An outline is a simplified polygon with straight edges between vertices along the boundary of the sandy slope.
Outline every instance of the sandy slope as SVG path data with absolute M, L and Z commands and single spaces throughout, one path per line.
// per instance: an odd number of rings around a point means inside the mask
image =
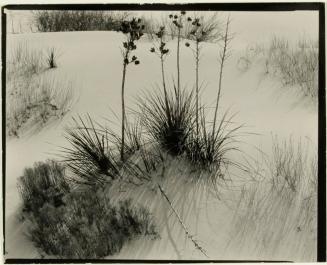
M 8 43 L 17 43 L 24 40 L 32 47 L 45 50 L 49 47 L 55 47 L 60 50 L 59 67 L 46 74 L 73 81 L 77 102 L 63 120 L 48 126 L 41 131 L 18 139 L 10 139 L 7 143 L 6 198 L 6 249 L 9 257 L 33 258 L 38 254 L 23 233 L 23 227 L 14 218 L 20 203 L 16 186 L 18 177 L 22 174 L 23 169 L 37 161 L 55 157 L 60 146 L 64 146 L 66 142 L 63 137 L 63 128 L 71 122 L 71 117 L 88 113 L 98 121 L 106 123 L 105 118 L 114 120 L 120 126 L 112 112 L 120 116 L 120 102 L 121 60 L 120 47 L 123 37 L 120 33 L 110 32 L 67 32 L 65 33 L 43 33 L 8 35 Z M 232 113 L 238 113 L 234 120 L 236 124 L 246 124 L 244 131 L 258 134 L 247 134 L 240 139 L 247 142 L 240 147 L 248 154 L 255 155 L 254 145 L 269 153 L 271 145 L 271 135 L 277 134 L 281 138 L 286 138 L 292 135 L 296 138 L 306 136 L 317 146 L 317 112 L 316 107 L 309 108 L 303 104 L 297 105 L 293 95 L 289 93 L 280 93 L 281 89 L 276 80 L 265 77 L 259 64 L 244 74 L 237 70 L 237 61 L 247 43 L 245 39 L 254 40 L 243 31 L 239 38 L 235 37 L 232 56 L 226 66 L 223 84 L 223 95 L 220 115 L 229 107 Z M 132 65 L 128 68 L 126 90 L 128 106 L 132 108 L 136 102 L 135 97 L 140 95 L 145 89 L 155 89 L 154 85 L 160 81 L 159 62 L 155 56 L 149 52 L 152 43 L 143 40 L 135 53 L 142 60 L 139 66 Z M 205 246 L 211 258 L 233 257 L 233 253 L 219 253 L 227 236 L 226 234 L 217 234 L 213 228 L 218 227 L 221 232 L 229 215 L 226 207 L 211 198 L 208 211 L 201 203 L 199 223 L 197 237 Z M 134 242 L 124 247 L 118 258 L 162 258 L 166 259 L 178 257 L 169 238 L 170 236 L 166 229 L 161 240 L 154 242 Z M 215 44 L 205 44 L 203 51 L 200 73 L 200 80 L 207 80 L 202 92 L 203 100 L 208 106 L 212 106 L 216 94 L 218 75 L 217 57 L 218 49 Z M 191 90 L 194 80 L 193 57 L 189 49 L 182 47 L 181 74 L 182 82 Z M 170 232 L 177 241 L 181 257 L 186 259 L 203 257 L 185 238 L 176 225 Z M 170 42 L 171 54 L 166 61 L 167 75 L 170 82 L 175 72 L 175 42 Z M 296 36 L 291 26 L 282 32 L 293 32 L 292 38 Z M 241 14 L 235 17 L 236 24 L 243 19 Z M 194 209 L 190 216 L 190 226 L 196 229 L 191 223 L 194 216 Z M 204 212 L 211 213 L 209 218 Z M 184 248 L 184 241 L 188 242 Z M 153 204 L 155 208 L 160 206 Z M 163 209 L 168 206 L 162 205 Z

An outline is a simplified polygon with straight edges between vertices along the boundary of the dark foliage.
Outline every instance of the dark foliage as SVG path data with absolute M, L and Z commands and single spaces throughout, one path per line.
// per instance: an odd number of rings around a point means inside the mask
M 145 208 L 133 205 L 130 200 L 121 201 L 117 204 L 113 205 L 108 196 L 96 188 L 86 189 L 70 189 L 65 179 L 64 167 L 54 161 L 36 163 L 34 167 L 25 169 L 24 174 L 21 178 L 19 187 L 23 202 L 22 220 L 28 221 L 28 235 L 38 248 L 48 255 L 52 255 L 62 258 L 99 258 L 118 253 L 124 244 L 131 240 L 141 236 L 149 236 L 153 239 L 159 238 L 152 216 Z
M 173 155 L 179 155 L 184 152 L 188 138 L 190 135 L 193 127 L 194 113 L 193 94 L 185 89 L 179 94 L 175 86 L 174 92 L 167 95 L 167 98 L 159 89 L 152 93 L 147 93 L 143 99 L 140 99 L 140 108 L 143 116 L 142 120 L 145 128 L 154 139 L 167 151 Z
M 154 35 L 155 35 L 157 40 L 158 40 L 158 47 L 152 47 L 150 50 L 150 52 L 155 53 L 160 57 L 158 58 L 164 59 L 165 56 L 169 53 L 169 49 L 166 48 L 167 41 L 166 43 L 165 39 L 166 35 L 167 34 L 164 26 L 160 26 L 158 30 Z
M 58 67 L 57 66 L 57 55 L 55 53 L 55 48 L 51 48 L 48 52 L 46 60 L 47 62 L 47 64 L 50 69 Z
M 121 20 L 126 16 L 122 12 L 122 17 L 116 16 L 113 12 L 93 11 L 71 11 L 67 10 L 57 11 L 51 11 L 44 10 L 38 11 L 34 14 L 34 22 L 39 32 L 48 32 L 71 31 L 94 31 L 107 30 L 118 31 L 120 27 Z
M 40 210 L 38 215 L 29 216 L 32 224 L 29 233 L 31 239 L 45 254 L 52 255 L 62 258 L 100 258 L 118 253 L 125 243 L 140 236 L 150 236 L 153 240 L 158 237 L 152 218 L 148 211 L 142 207 L 134 207 L 129 200 L 120 202 L 118 206 L 113 206 L 107 198 L 99 198 L 97 192 L 82 192 L 74 191 L 65 197 L 65 206 L 57 207 L 47 203 Z
M 23 212 L 31 213 L 36 213 L 43 205 L 47 203 L 53 205 L 54 207 L 58 207 L 64 204 L 62 199 L 65 194 L 69 192 L 70 188 L 66 180 L 65 172 L 65 168 L 57 162 L 51 160 L 47 160 L 49 161 L 35 163 L 34 168 L 26 168 L 23 173 L 23 177 L 20 177 L 18 187 L 22 198 L 23 204 Z

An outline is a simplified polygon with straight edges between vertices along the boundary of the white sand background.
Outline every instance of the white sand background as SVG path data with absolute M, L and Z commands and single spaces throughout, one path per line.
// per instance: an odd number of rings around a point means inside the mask
M 99 122 L 107 123 L 105 119 L 115 120 L 119 129 L 119 123 L 112 112 L 120 116 L 121 104 L 120 91 L 121 87 L 122 63 L 120 49 L 124 36 L 116 32 L 71 32 L 49 33 L 31 33 L 27 22 L 31 17 L 29 12 L 17 11 L 10 15 L 10 19 L 14 18 L 15 30 L 8 22 L 7 49 L 8 54 L 19 41 L 26 41 L 30 47 L 44 51 L 52 46 L 60 51 L 57 69 L 48 71 L 45 75 L 53 75 L 60 79 L 72 81 L 77 99 L 71 110 L 61 121 L 50 125 L 38 132 L 15 139 L 8 139 L 6 154 L 6 248 L 7 258 L 38 258 L 37 250 L 24 234 L 24 228 L 17 219 L 17 212 L 21 202 L 17 188 L 17 180 L 22 174 L 24 168 L 32 166 L 34 162 L 57 157 L 58 150 L 67 143 L 63 136 L 65 126 L 72 123 L 72 117 L 89 114 Z M 299 102 L 295 95 L 284 90 L 276 79 L 265 77 L 259 63 L 243 74 L 237 67 L 237 62 L 247 45 L 266 41 L 274 35 L 284 36 L 292 42 L 305 34 L 310 38 L 318 39 L 318 13 L 305 11 L 298 12 L 231 12 L 232 23 L 231 28 L 236 36 L 231 44 L 232 56 L 227 62 L 224 70 L 223 91 L 219 113 L 221 115 L 229 107 L 232 113 L 238 113 L 234 120 L 236 124 L 246 124 L 244 131 L 257 134 L 248 134 L 240 139 L 246 143 L 241 146 L 242 150 L 251 155 L 257 154 L 253 146 L 260 148 L 265 152 L 270 153 L 273 134 L 282 139 L 290 137 L 311 139 L 313 146 L 317 146 L 317 107 Z M 137 101 L 135 97 L 142 95 L 142 91 L 154 89 L 156 84 L 161 84 L 159 59 L 149 51 L 153 44 L 144 38 L 139 44 L 135 53 L 141 61 L 139 66 L 130 65 L 127 72 L 126 89 L 127 106 L 133 108 Z M 206 247 L 211 259 L 246 259 L 250 256 L 241 256 L 231 251 L 224 253 L 223 249 L 227 234 L 229 212 L 220 203 L 212 202 L 209 206 L 209 216 L 201 214 L 197 236 Z M 218 81 L 218 59 L 219 47 L 215 44 L 204 44 L 200 72 L 200 80 L 205 80 L 206 84 L 202 92 L 202 102 L 212 107 L 215 99 Z M 138 258 L 177 259 L 172 244 L 167 239 L 168 235 L 165 231 L 161 240 L 148 242 L 135 241 L 125 246 L 117 258 Z M 191 90 L 195 80 L 194 58 L 191 51 L 182 45 L 181 52 L 181 81 Z M 174 233 L 177 228 L 171 230 L 178 245 L 182 246 L 180 252 L 183 259 L 204 258 L 189 242 L 185 244 L 185 236 Z M 175 75 L 175 63 L 176 41 L 167 44 L 171 52 L 166 61 L 166 74 L 169 84 Z M 256 257 L 269 259 L 296 260 L 302 259 L 286 251 L 278 256 Z M 10 34 L 19 32 L 18 28 L 23 28 L 20 34 Z M 152 14 L 155 18 L 160 14 Z M 225 18 L 227 13 L 221 13 Z M 204 213 L 203 209 L 197 210 Z

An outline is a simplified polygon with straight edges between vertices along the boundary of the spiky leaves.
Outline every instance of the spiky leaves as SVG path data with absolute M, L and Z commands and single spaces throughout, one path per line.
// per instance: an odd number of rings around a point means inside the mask
M 200 133 L 198 134 L 193 133 L 189 139 L 186 151 L 187 156 L 192 163 L 194 165 L 198 168 L 213 172 L 221 171 L 222 168 L 234 163 L 229 159 L 227 155 L 229 152 L 238 150 L 235 144 L 237 141 L 237 132 L 241 129 L 242 125 L 231 127 L 230 125 L 234 117 L 235 116 L 228 116 L 228 112 L 225 112 L 214 131 L 209 127 L 205 117 L 204 111 L 202 111 L 200 117 Z
M 187 89 L 182 90 L 182 93 L 178 93 L 177 87 L 175 85 L 173 93 L 168 93 L 167 98 L 158 90 L 148 93 L 145 99 L 141 99 L 139 104 L 143 118 L 144 127 L 155 140 L 168 152 L 173 155 L 181 155 L 185 150 L 188 138 L 190 135 L 193 128 L 194 118 L 194 114 L 193 93 L 186 90 Z M 166 98 L 167 102 L 165 102 Z
M 69 148 L 63 148 L 63 157 L 69 169 L 75 174 L 76 178 L 71 179 L 75 182 L 80 184 L 93 185 L 102 184 L 106 182 L 118 178 L 120 166 L 113 151 L 109 145 L 109 137 L 108 133 L 96 129 L 91 118 L 89 117 L 84 121 L 80 116 L 78 120 L 74 119 L 76 127 L 75 129 L 67 129 L 65 137 L 71 145 Z

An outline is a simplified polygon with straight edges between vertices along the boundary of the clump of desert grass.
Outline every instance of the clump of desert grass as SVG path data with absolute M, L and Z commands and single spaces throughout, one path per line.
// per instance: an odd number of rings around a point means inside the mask
M 75 182 L 81 184 L 94 186 L 95 185 L 102 185 L 111 180 L 116 179 L 119 175 L 120 164 L 116 157 L 115 152 L 109 144 L 111 135 L 95 127 L 95 125 L 89 115 L 84 121 L 81 117 L 74 119 L 74 127 L 67 128 L 65 137 L 71 145 L 62 149 L 64 161 L 77 178 L 72 179 Z
M 243 71 L 247 71 L 253 64 L 253 63 L 259 59 L 263 60 L 264 73 L 278 79 L 283 88 L 293 88 L 296 93 L 302 98 L 311 100 L 313 102 L 317 102 L 318 90 L 318 42 L 303 36 L 305 37 L 300 38 L 294 43 L 283 37 L 273 36 L 267 44 L 255 44 L 247 47 L 245 54 L 239 60 L 239 66 Z
M 7 101 L 6 110 L 6 124 L 8 136 L 19 137 L 27 133 L 27 131 L 36 131 L 48 124 L 52 121 L 60 119 L 70 110 L 74 100 L 74 96 L 72 82 L 68 80 L 62 80 L 53 73 L 55 75 L 51 75 L 45 72 L 48 68 L 57 67 L 57 53 L 54 47 L 50 50 L 47 59 L 41 51 L 29 46 L 27 42 L 20 42 L 12 46 L 8 55 L 6 78 L 6 97 Z
M 42 53 L 30 47 L 27 42 L 20 41 L 16 45 L 12 45 L 7 56 L 7 64 L 6 81 L 9 82 L 13 79 L 17 79 L 19 77 L 30 77 L 41 72 L 44 67 L 45 61 L 42 55 Z
M 47 65 L 49 69 L 57 68 L 57 64 L 58 54 L 57 50 L 53 47 L 49 49 L 48 49 L 47 53 L 46 58 Z
M 229 250 L 237 251 L 245 258 L 253 258 L 304 261 L 315 260 L 316 256 L 317 210 L 316 200 L 317 196 L 317 155 L 311 142 L 307 140 L 290 138 L 284 141 L 274 137 L 271 155 L 264 155 L 265 163 L 260 170 L 254 173 L 256 181 L 245 185 L 241 191 L 235 213 L 228 246 Z
M 6 117 L 7 136 L 19 137 L 32 130 L 37 130 L 43 127 L 53 121 L 60 119 L 70 110 L 74 100 L 74 95 L 71 81 L 62 81 L 55 77 L 43 76 L 34 76 L 32 77 L 26 77 L 22 79 L 15 79 L 7 83 L 7 94 Z
M 238 133 L 242 126 L 240 125 L 231 126 L 234 115 L 229 115 L 227 111 L 218 122 L 217 126 L 214 130 L 213 126 L 209 126 L 202 107 L 200 119 L 200 130 L 198 134 L 193 131 L 192 135 L 190 137 L 187 145 L 186 154 L 189 160 L 194 167 L 209 172 L 219 172 L 219 177 L 224 178 L 223 172 L 223 168 L 227 169 L 229 165 L 235 165 L 238 163 L 233 161 L 229 158 L 228 154 L 235 151 L 240 151 L 237 146 L 238 140 Z

